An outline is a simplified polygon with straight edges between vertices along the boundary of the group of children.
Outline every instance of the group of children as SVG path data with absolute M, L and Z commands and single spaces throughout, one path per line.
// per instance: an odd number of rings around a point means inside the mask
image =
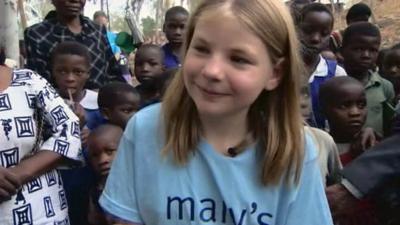
M 179 54 L 177 49 L 182 43 L 182 27 L 188 18 L 188 12 L 181 7 L 172 7 L 166 17 L 164 32 L 166 32 L 169 43 L 163 47 L 152 44 L 143 44 L 135 53 L 135 67 L 132 71 L 139 82 L 138 86 L 134 87 L 128 84 L 120 82 L 113 82 L 106 85 L 97 90 L 92 90 L 85 88 L 89 75 L 91 58 L 87 48 L 79 43 L 70 41 L 60 42 L 51 54 L 51 81 L 57 89 L 60 95 L 80 119 L 82 147 L 86 162 L 86 166 L 69 170 L 61 170 L 64 185 L 67 195 L 71 224 L 106 224 L 105 219 L 97 202 L 103 187 L 120 139 L 127 123 L 134 113 L 142 108 L 160 101 L 173 74 L 179 66 Z
M 396 115 L 395 107 L 399 102 L 398 96 L 399 84 L 400 53 L 398 44 L 386 51 L 379 66 L 377 59 L 380 50 L 381 38 L 380 32 L 378 27 L 368 22 L 371 12 L 367 5 L 362 3 L 356 4 L 350 9 L 347 18 L 349 26 L 343 31 L 336 33 L 332 33 L 334 18 L 328 7 L 318 3 L 311 3 L 301 9 L 297 26 L 308 77 L 308 84 L 303 84 L 302 93 L 302 108 L 305 116 L 310 125 L 323 129 L 333 137 L 334 144 L 329 136 L 321 137 L 321 130 L 311 129 L 312 136 L 314 136 L 320 152 L 320 159 L 322 175 L 326 177 L 326 185 L 330 185 L 332 181 L 337 183 L 341 180 L 337 175 L 342 166 L 345 166 L 382 138 L 389 136 L 392 132 L 393 122 Z M 362 201 L 351 213 L 350 211 L 346 217 L 334 222 L 341 224 L 390 224 L 386 221 L 379 221 L 379 214 L 387 213 L 377 209 L 371 201 Z M 330 52 L 334 59 L 325 57 L 326 52 Z M 336 41 L 336 48 L 332 48 L 332 39 Z M 336 38 L 340 33 L 340 43 Z
M 319 164 L 325 187 L 340 181 L 339 170 L 366 150 L 378 140 L 390 134 L 396 106 L 400 99 L 400 48 L 399 44 L 385 51 L 380 64 L 377 60 L 381 41 L 380 29 L 367 21 L 370 15 L 367 10 L 364 16 L 357 7 L 365 9 L 365 5 L 356 5 L 350 11 L 356 14 L 349 19 L 355 18 L 343 32 L 333 32 L 334 17 L 331 11 L 325 5 L 318 3 L 306 4 L 296 11 L 296 26 L 306 75 L 300 91 L 302 113 L 309 126 L 305 129 L 317 145 Z M 108 224 L 98 201 L 105 186 L 108 174 L 124 130 L 133 114 L 146 106 L 162 101 L 166 89 L 181 63 L 179 56 L 183 41 L 183 33 L 189 13 L 181 7 L 174 7 L 167 12 L 163 29 L 169 42 L 163 47 L 151 44 L 145 44 L 139 47 L 135 53 L 135 67 L 133 72 L 140 84 L 135 87 L 128 84 L 115 82 L 106 85 L 95 91 L 84 88 L 89 77 L 90 65 L 90 56 L 85 46 L 75 42 L 61 42 L 53 51 L 51 57 L 51 69 L 53 82 L 61 95 L 80 119 L 83 153 L 87 162 L 85 167 L 62 172 L 64 186 L 67 194 L 71 224 Z M 380 224 L 372 201 L 364 201 L 347 217 L 335 222 L 341 225 L 346 224 Z M 219 50 L 205 35 L 197 40 L 194 50 L 183 49 L 193 60 L 186 63 L 198 63 Z M 258 56 L 248 56 L 241 51 L 232 53 L 231 60 L 234 68 L 243 72 L 249 67 L 257 64 Z M 209 65 L 202 71 L 196 71 L 210 78 L 210 84 L 221 78 L 212 76 L 220 67 Z M 215 93 L 210 87 L 202 86 L 204 97 L 217 100 L 225 94 Z M 187 90 L 192 98 L 196 97 L 197 84 L 183 79 L 179 81 L 194 89 Z M 177 104 L 198 108 L 203 105 L 194 105 L 192 101 L 184 101 L 182 96 L 182 101 Z M 265 122 L 271 122 L 263 116 L 273 114 L 265 111 L 260 117 Z M 257 132 L 245 134 L 251 137 L 246 143 L 259 135 Z M 170 88 L 183 88 L 175 81 Z M 189 119 L 189 117 L 178 118 L 171 114 L 170 119 Z M 205 33 L 213 29 L 201 26 Z M 212 114 L 220 109 L 215 108 L 206 113 Z M 189 28 L 189 35 L 193 35 L 194 27 Z M 183 128 L 178 131 L 194 131 Z M 264 126 L 254 126 L 262 130 Z M 171 89 L 168 96 L 171 102 Z M 259 224 L 266 224 L 259 219 Z M 328 59 L 326 55 L 334 55 Z M 189 113 L 190 109 L 181 113 Z M 298 168 L 290 165 L 290 169 Z

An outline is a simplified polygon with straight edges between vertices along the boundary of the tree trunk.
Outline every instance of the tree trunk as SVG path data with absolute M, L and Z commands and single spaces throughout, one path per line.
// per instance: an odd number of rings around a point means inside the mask
M 24 30 L 27 28 L 27 21 L 25 11 L 24 4 L 24 0 L 17 0 L 18 2 L 18 10 L 20 14 L 20 18 L 23 31 Z
M 18 34 L 17 11 L 17 4 L 16 0 L 0 0 L 0 43 L 4 46 L 5 50 L 6 57 L 15 61 L 18 66 L 19 63 L 19 39 Z

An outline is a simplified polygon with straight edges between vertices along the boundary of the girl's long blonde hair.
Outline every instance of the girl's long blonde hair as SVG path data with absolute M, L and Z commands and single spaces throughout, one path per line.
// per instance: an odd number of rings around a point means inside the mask
M 263 91 L 250 108 L 248 116 L 249 128 L 261 147 L 261 180 L 264 185 L 278 184 L 283 176 L 287 183 L 298 182 L 301 172 L 301 168 L 304 156 L 304 140 L 302 120 L 299 99 L 299 82 L 303 69 L 298 47 L 298 43 L 292 19 L 286 6 L 279 0 L 204 0 L 195 11 L 188 22 L 183 50 L 183 57 L 185 57 L 192 39 L 196 24 L 200 17 L 212 11 L 229 9 L 236 18 L 263 41 L 274 65 L 280 58 L 284 57 L 283 77 L 279 86 L 273 91 Z M 197 110 L 185 87 L 183 79 L 183 72 L 181 71 L 176 74 L 164 97 L 162 105 L 162 112 L 165 129 L 165 140 L 164 153 L 171 153 L 178 164 L 185 164 L 195 152 L 201 136 L 201 125 Z

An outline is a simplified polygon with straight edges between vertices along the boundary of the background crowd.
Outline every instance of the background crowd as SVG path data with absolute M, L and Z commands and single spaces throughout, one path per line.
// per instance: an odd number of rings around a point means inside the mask
M 103 12 L 96 12 L 92 19 L 81 15 L 86 0 L 52 0 L 55 8 L 44 21 L 25 29 L 23 46 L 26 52 L 20 68 L 11 68 L 6 65 L 5 47 L 1 42 L 0 69 L 0 225 L 45 224 L 84 225 L 89 224 L 127 224 L 132 221 L 118 213 L 103 195 L 100 207 L 99 199 L 105 189 L 111 166 L 119 148 L 131 146 L 123 136 L 140 130 L 129 129 L 129 125 L 140 121 L 128 122 L 135 113 L 154 106 L 163 101 L 165 95 L 168 102 L 174 89 L 179 90 L 175 77 L 180 71 L 189 47 L 184 45 L 186 31 L 196 32 L 187 28 L 191 14 L 185 9 L 178 6 L 170 8 L 166 13 L 163 28 L 167 43 L 161 46 L 150 43 L 133 43 L 132 37 L 126 33 L 114 34 L 106 30 L 107 18 Z M 400 43 L 383 50 L 381 48 L 382 38 L 379 27 L 369 22 L 373 13 L 367 4 L 360 3 L 353 5 L 346 16 L 347 27 L 343 30 L 334 30 L 334 15 L 327 6 L 308 0 L 292 0 L 287 3 L 296 32 L 304 72 L 298 70 L 300 105 L 306 135 L 311 138 L 317 151 L 317 162 L 325 193 L 321 198 L 327 198 L 334 225 L 396 225 L 400 224 L 400 68 Z M 234 158 L 241 155 L 250 140 L 246 139 L 227 151 L 227 156 Z M 107 184 L 108 190 L 118 191 L 116 178 L 113 173 L 112 184 Z M 211 50 L 204 47 L 195 47 L 199 54 L 210 54 Z M 134 67 L 130 69 L 127 59 L 134 55 Z M 147 138 L 148 130 L 144 129 L 140 137 Z M 130 163 L 141 163 L 141 159 L 136 159 Z M 142 164 L 150 163 L 146 157 Z M 139 118 L 155 119 L 141 115 Z M 140 182 L 147 183 L 144 176 Z M 182 100 L 179 104 L 190 104 Z M 283 106 L 286 99 L 281 99 Z

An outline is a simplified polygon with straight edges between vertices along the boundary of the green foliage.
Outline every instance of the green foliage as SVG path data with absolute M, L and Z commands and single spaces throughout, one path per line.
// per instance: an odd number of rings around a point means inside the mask
M 117 13 L 113 13 L 109 16 L 111 17 L 110 20 L 111 20 L 110 22 L 111 30 L 118 33 L 124 31 L 130 33 L 130 30 L 128 25 L 123 14 Z
M 156 29 L 156 21 L 152 18 L 148 16 L 145 18 L 144 18 L 141 20 L 143 29 L 143 33 L 145 37 L 149 37 L 149 36 L 153 35 Z

